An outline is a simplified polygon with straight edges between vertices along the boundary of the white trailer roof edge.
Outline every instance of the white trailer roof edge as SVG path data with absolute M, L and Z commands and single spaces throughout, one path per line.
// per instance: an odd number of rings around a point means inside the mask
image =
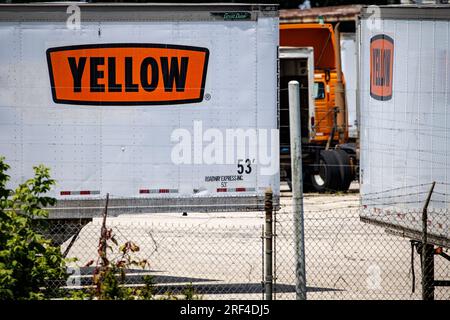
M 420 19 L 425 20 L 429 19 L 436 20 L 446 20 L 450 19 L 450 5 L 390 5 L 388 6 L 366 6 L 362 8 L 359 18 L 362 19 L 370 19 L 374 17 L 374 11 L 378 15 L 377 18 L 386 19 Z
M 196 20 L 208 21 L 209 20 L 224 20 L 224 16 L 219 13 L 244 11 L 252 13 L 246 20 L 255 20 L 261 17 L 278 17 L 278 4 L 233 4 L 215 3 L 205 4 L 153 3 L 96 3 L 66 2 L 64 3 L 44 3 L 22 4 L 0 4 L 0 21 L 58 21 L 67 19 L 67 7 L 74 5 L 80 8 L 81 12 L 83 13 L 82 20 L 86 21 L 113 20 L 128 21 L 126 20 L 141 21 L 151 21 L 171 20 L 176 19 L 181 21 Z

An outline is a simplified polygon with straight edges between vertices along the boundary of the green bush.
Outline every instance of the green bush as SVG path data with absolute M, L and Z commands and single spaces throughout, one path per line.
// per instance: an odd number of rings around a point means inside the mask
M 67 282 L 66 261 L 62 255 L 59 247 L 55 246 L 36 230 L 41 230 L 48 215 L 47 206 L 52 206 L 56 203 L 56 199 L 44 196 L 56 182 L 50 178 L 49 169 L 41 165 L 34 168 L 35 176 L 19 186 L 13 191 L 7 188 L 9 177 L 6 172 L 10 168 L 4 161 L 4 157 L 0 157 L 0 300 L 48 299 L 53 298 L 111 300 L 137 300 L 168 299 L 199 299 L 192 286 L 189 286 L 178 296 L 170 292 L 156 298 L 153 277 L 149 276 L 144 277 L 144 286 L 131 288 L 125 285 L 125 274 L 127 270 L 136 267 L 144 269 L 148 264 L 147 260 L 137 259 L 133 256 L 141 249 L 130 240 L 120 247 L 117 242 L 111 230 L 106 228 L 106 214 L 103 222 L 98 249 L 97 261 L 93 276 L 93 288 L 63 290 L 59 287 Z M 113 251 L 114 247 L 118 248 L 119 254 L 113 258 L 108 257 L 107 251 Z M 93 264 L 93 259 L 86 267 Z
M 48 213 L 44 208 L 49 205 L 55 205 L 56 199 L 44 196 L 54 184 L 54 180 L 50 179 L 49 169 L 41 165 L 34 168 L 34 178 L 28 180 L 13 191 L 6 188 L 9 177 L 6 173 L 9 167 L 4 161 L 4 157 L 0 157 L 0 299 L 45 299 L 51 297 L 55 290 L 49 282 L 60 283 L 67 279 L 65 261 L 58 247 L 52 246 L 51 241 L 45 238 L 33 228 L 35 220 L 48 217 Z

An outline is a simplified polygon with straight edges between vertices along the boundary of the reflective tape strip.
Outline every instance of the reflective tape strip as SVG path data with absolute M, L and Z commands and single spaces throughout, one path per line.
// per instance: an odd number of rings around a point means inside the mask
M 178 189 L 140 189 L 139 192 L 141 194 L 155 194 L 172 193 L 178 193 Z
M 60 194 L 61 196 L 76 195 L 96 195 L 100 194 L 100 191 L 96 190 L 93 191 L 89 190 L 82 190 L 80 191 L 61 191 Z
M 255 190 L 255 188 L 247 188 L 239 187 L 237 188 L 217 188 L 216 192 L 254 192 Z
M 382 218 L 385 218 L 387 214 L 387 216 L 394 216 L 395 214 L 396 219 L 409 220 L 409 222 L 413 221 L 416 222 L 419 220 L 414 216 L 409 213 L 398 212 L 387 209 L 380 208 L 374 207 L 376 208 L 371 208 L 371 211 L 376 214 L 380 214 Z M 427 225 L 429 226 L 433 226 L 440 229 L 443 229 L 443 224 L 439 222 L 433 221 L 429 219 L 427 221 Z M 364 209 L 367 209 L 367 205 L 363 205 Z M 420 217 L 420 222 L 421 220 L 421 215 Z M 385 214 L 385 216 L 382 215 Z M 406 223 L 408 222 L 407 220 Z

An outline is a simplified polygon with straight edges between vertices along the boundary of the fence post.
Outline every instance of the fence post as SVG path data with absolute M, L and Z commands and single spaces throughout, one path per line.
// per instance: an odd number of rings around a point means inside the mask
M 273 203 L 272 198 L 273 196 L 272 189 L 268 188 L 265 193 L 265 300 L 272 300 L 273 282 L 273 242 L 272 226 L 273 220 L 272 216 L 273 208 Z
M 422 214 L 422 248 L 421 252 L 422 272 L 422 300 L 434 300 L 434 245 L 427 243 L 428 206 L 431 199 L 431 196 L 435 186 L 435 182 L 433 182 L 425 203 Z
M 295 226 L 296 278 L 296 300 L 306 300 L 306 277 L 304 237 L 303 200 L 302 158 L 301 133 L 300 89 L 298 81 L 290 81 L 288 85 L 289 97 L 290 142 L 291 144 L 291 175 L 293 199 L 294 220 Z
M 262 280 L 261 278 L 262 292 L 262 298 L 264 301 L 265 297 L 265 256 L 264 258 L 265 253 L 264 248 L 265 250 L 265 244 L 264 233 L 265 227 L 266 226 L 262 225 L 261 232 L 261 257 L 262 263 L 261 274 Z
M 109 198 L 109 193 L 107 193 L 106 196 L 106 201 L 102 216 L 101 236 L 99 240 L 98 252 L 104 266 L 108 265 L 108 261 L 106 257 L 107 249 L 107 235 L 106 235 L 108 231 L 106 227 L 106 221 L 108 212 Z

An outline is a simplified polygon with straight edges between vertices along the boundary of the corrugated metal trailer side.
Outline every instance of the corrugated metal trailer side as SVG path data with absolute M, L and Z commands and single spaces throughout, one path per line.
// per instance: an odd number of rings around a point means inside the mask
M 172 211 L 258 210 L 263 207 L 264 189 L 271 187 L 277 200 L 279 195 L 277 105 L 278 11 L 275 5 L 225 4 L 204 5 L 156 4 L 55 4 L 0 5 L 0 152 L 11 165 L 11 185 L 16 185 L 32 175 L 32 166 L 42 163 L 50 167 L 57 184 L 51 195 L 58 199 L 57 208 L 50 211 L 53 217 L 90 217 L 101 213 L 106 193 L 110 194 L 109 213 Z
M 361 126 L 361 191 L 362 217 L 364 221 L 392 228 L 411 238 L 420 239 L 422 232 L 421 211 L 433 180 L 436 184 L 429 206 L 429 220 L 428 229 L 431 241 L 438 245 L 450 246 L 450 48 L 450 6 L 387 6 L 376 8 L 365 8 L 359 21 L 359 49 L 360 59 L 359 90 Z

